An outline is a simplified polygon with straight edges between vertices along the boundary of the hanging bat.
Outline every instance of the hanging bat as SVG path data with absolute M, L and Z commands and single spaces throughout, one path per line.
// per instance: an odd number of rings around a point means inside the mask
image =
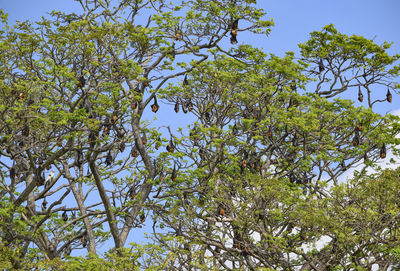
M 176 28 L 174 37 L 175 41 L 179 41 L 178 40 L 182 39 L 182 31 L 178 28 Z
M 386 146 L 384 142 L 380 150 L 380 156 L 382 159 L 386 158 Z
M 96 140 L 96 136 L 94 132 L 92 131 L 90 131 L 88 136 L 89 142 L 90 143 L 94 142 Z
M 154 102 L 151 106 L 152 112 L 156 113 L 159 109 L 159 105 L 158 105 L 156 96 L 154 96 Z
M 30 132 L 29 126 L 26 124 L 25 124 L 22 129 L 22 136 L 28 137 Z
M 136 194 L 136 192 L 133 186 L 129 189 L 128 193 L 129 197 L 133 200 L 135 198 Z
M 88 243 L 88 239 L 87 234 L 84 234 L 81 238 L 81 242 L 84 249 L 86 247 Z
M 363 125 L 361 121 L 357 126 L 357 130 L 361 132 L 362 130 L 363 132 Z
M 77 85 L 79 88 L 83 88 L 85 86 L 86 82 L 86 80 L 82 74 L 78 79 L 78 81 Z
M 119 145 L 119 150 L 121 153 L 124 152 L 125 148 L 126 147 L 124 142 L 121 142 L 120 147 Z
M 320 59 L 318 64 L 319 66 L 319 73 L 322 73 L 325 69 L 325 65 L 324 67 L 323 61 L 324 60 Z
M 155 147 L 156 150 L 158 150 L 161 145 L 161 140 L 160 136 L 158 136 Z
M 76 219 L 76 215 L 74 210 L 72 213 L 71 219 L 72 221 Z M 78 222 L 76 221 L 74 221 L 73 224 L 74 225 Z
M 235 136 L 238 134 L 238 130 L 236 122 L 235 122 L 232 128 L 232 135 Z
M 296 84 L 297 83 L 293 80 L 290 86 L 290 87 L 292 91 L 296 91 L 297 87 Z
M 234 20 L 230 27 L 231 29 L 230 33 L 231 37 L 230 40 L 231 44 L 236 44 L 238 43 L 237 39 L 238 29 L 238 23 L 239 19 Z
M 136 145 L 132 148 L 131 153 L 132 157 L 136 158 L 137 157 L 139 156 L 139 153 L 137 149 Z
M 75 163 L 79 166 L 81 166 L 83 163 L 83 156 L 82 149 L 81 151 L 80 149 L 76 151 L 75 159 Z
M 386 95 L 386 99 L 390 104 L 392 101 L 392 94 L 390 92 L 389 87 Z
M 10 173 L 10 178 L 13 182 L 15 180 L 16 172 L 15 168 L 13 167 L 11 167 L 10 171 L 9 175 Z
M 177 172 L 175 162 L 174 165 L 171 175 L 171 179 L 174 183 L 176 181 L 177 177 Z
M 112 164 L 112 156 L 111 151 L 109 151 L 106 157 L 105 162 L 106 165 L 109 166 Z
M 114 112 L 112 117 L 112 121 L 114 125 L 118 120 L 118 117 L 117 112 Z
M 133 100 L 131 104 L 131 109 L 134 110 L 137 108 L 138 104 L 138 102 L 134 100 Z
M 360 86 L 359 87 L 358 96 L 358 100 L 361 102 L 363 102 L 363 94 L 362 94 Z
M 47 201 L 45 197 L 41 205 L 42 212 L 46 212 L 47 208 Z
M 187 74 L 186 74 L 183 81 L 183 86 L 187 86 L 188 85 Z
M 65 210 L 62 214 L 62 218 L 65 223 L 68 219 L 68 216 Z
M 352 141 L 353 145 L 354 146 L 358 146 L 360 142 L 359 134 L 358 130 L 356 130 L 355 135 Z
M 177 100 L 174 107 L 174 110 L 177 114 L 179 111 L 179 104 L 178 100 Z
M 22 92 L 20 92 L 18 98 L 19 96 L 19 100 L 22 101 L 24 100 L 24 93 Z
M 271 126 L 270 126 L 267 133 L 268 138 L 272 138 L 273 134 L 272 135 L 272 130 Z
M 147 137 L 146 133 L 143 133 L 142 139 L 142 143 L 143 145 L 147 144 Z
M 224 216 L 225 216 L 225 210 L 222 205 L 221 203 L 218 207 L 217 214 L 217 215 Z
M 193 109 L 193 104 L 190 98 L 189 98 L 186 103 L 186 106 L 189 112 L 191 112 Z
M 171 138 L 169 143 L 166 147 L 167 151 L 171 153 L 173 153 L 175 149 L 175 146 L 172 140 L 172 138 Z

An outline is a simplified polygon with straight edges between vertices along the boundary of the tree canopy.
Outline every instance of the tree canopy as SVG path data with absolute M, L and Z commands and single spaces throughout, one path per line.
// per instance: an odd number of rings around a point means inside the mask
M 36 23 L 26 21 L 9 26 L 6 13 L 1 10 L 0 53 L 0 171 L 0 265 L 6 269 L 95 270 L 369 270 L 396 270 L 400 261 L 400 170 L 397 165 L 400 125 L 398 116 L 378 113 L 373 107 L 378 103 L 390 103 L 398 98 L 399 55 L 389 55 L 390 43 L 379 44 L 361 36 L 341 34 L 332 24 L 311 33 L 309 41 L 299 45 L 300 55 L 289 52 L 282 57 L 267 53 L 240 38 L 246 35 L 269 35 L 273 23 L 253 0 L 188 1 L 140 0 L 79 1 L 82 10 L 71 14 L 55 11 Z M 177 114 L 176 119 L 155 120 L 165 108 Z M 144 228 L 148 233 L 148 241 L 139 240 L 138 236 Z M 381 161 L 389 162 L 391 168 L 383 169 Z

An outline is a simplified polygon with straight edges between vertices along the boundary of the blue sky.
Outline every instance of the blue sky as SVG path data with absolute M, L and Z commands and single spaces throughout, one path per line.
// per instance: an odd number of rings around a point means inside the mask
M 400 9 L 400 0 L 314 0 L 259 0 L 258 6 L 264 9 L 267 13 L 267 18 L 273 18 L 275 24 L 269 37 L 252 37 L 252 45 L 262 47 L 265 52 L 283 56 L 284 52 L 289 51 L 298 52 L 297 44 L 307 41 L 310 32 L 317 30 L 328 24 L 333 23 L 339 32 L 350 35 L 354 34 L 363 36 L 380 44 L 384 41 L 395 42 L 390 51 L 390 53 L 400 53 L 400 17 L 398 13 Z M 78 13 L 79 7 L 77 3 L 71 0 L 0 0 L 0 8 L 9 14 L 10 22 L 29 20 L 37 20 L 51 10 L 59 10 Z M 379 108 L 380 114 L 400 108 L 399 97 L 394 95 L 392 104 L 388 105 L 387 103 Z M 165 120 L 170 120 L 176 116 L 172 109 L 167 109 L 162 104 L 158 116 L 164 115 Z M 244 39 L 238 36 L 239 43 L 243 43 Z M 148 115 L 150 119 L 155 115 Z
M 298 43 L 306 41 L 309 33 L 315 30 L 319 30 L 326 24 L 333 23 L 341 33 L 362 35 L 368 38 L 376 37 L 376 41 L 380 43 L 385 40 L 395 42 L 393 50 L 400 53 L 400 16 L 397 15 L 400 8 L 400 1 L 396 0 L 384 0 L 380 1 L 372 0 L 265 0 L 259 0 L 257 5 L 266 11 L 268 18 L 273 18 L 276 24 L 269 38 L 256 39 L 258 45 L 262 47 L 268 52 L 280 54 L 286 51 L 295 50 Z M 9 15 L 10 22 L 17 20 L 35 20 L 45 15 L 47 11 L 55 9 L 72 12 L 78 8 L 78 4 L 71 0 L 0 0 L 0 8 L 4 9 Z

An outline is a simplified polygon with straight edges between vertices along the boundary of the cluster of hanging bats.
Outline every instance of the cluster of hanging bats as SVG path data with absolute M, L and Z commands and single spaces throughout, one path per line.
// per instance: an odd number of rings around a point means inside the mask
M 248 168 L 253 171 L 260 171 L 261 165 L 260 158 L 252 154 L 248 154 L 245 150 L 242 150 L 239 164 L 241 172 Z M 177 114 L 181 109 L 185 114 L 193 110 L 193 104 L 190 98 L 183 100 L 176 100 L 174 110 Z M 45 180 L 43 173 L 36 176 L 36 186 L 42 186 L 46 189 L 53 183 L 54 171 L 51 171 Z M 230 32 L 230 43 L 237 44 L 238 25 L 239 19 L 235 19 L 229 26 Z M 118 116 L 115 112 L 112 117 L 107 119 L 103 126 L 103 135 L 108 135 L 113 126 L 118 120 Z M 353 146 L 358 146 L 360 143 L 360 134 L 363 129 L 361 124 L 356 127 L 354 137 L 352 141 Z M 82 150 L 78 149 L 75 156 L 75 164 L 80 167 L 84 162 Z M 9 170 L 10 178 L 13 181 L 20 176 L 14 165 Z M 77 87 L 81 89 L 85 87 L 86 81 L 85 77 L 82 75 L 77 78 Z M 27 138 L 30 134 L 30 129 L 28 124 L 24 124 L 21 130 L 21 135 Z M 151 106 L 152 112 L 157 113 L 160 107 L 157 101 L 156 95 L 154 95 L 154 100 Z M 171 136 L 171 138 L 166 148 L 168 152 L 173 153 L 176 147 Z M 109 150 L 104 163 L 108 166 L 112 165 L 113 157 Z M 217 207 L 217 215 L 221 216 L 225 216 L 226 212 L 222 204 Z M 383 143 L 380 149 L 380 158 L 386 158 L 386 145 Z M 136 144 L 130 152 L 131 156 L 135 158 L 139 156 L 139 152 Z M 171 173 L 171 180 L 175 182 L 178 174 L 175 164 Z M 83 247 L 87 247 L 88 239 L 87 234 L 83 234 L 81 240 Z M 94 142 L 97 136 L 93 131 L 88 134 L 89 142 Z M 320 74 L 326 69 L 321 58 L 318 64 Z M 175 40 L 182 39 L 182 32 L 178 29 L 175 33 Z M 41 207 L 44 213 L 47 209 L 47 202 L 45 197 Z M 68 221 L 69 218 L 66 210 L 61 215 L 63 221 Z M 392 101 L 392 95 L 388 89 L 386 99 L 390 104 Z M 25 94 L 21 91 L 17 97 L 21 101 L 25 101 Z M 136 100 L 131 103 L 131 107 L 134 111 L 139 104 Z M 232 134 L 236 135 L 238 131 L 236 122 L 232 129 Z M 155 148 L 157 151 L 161 145 L 161 138 L 158 138 Z M 363 95 L 359 88 L 358 99 L 361 103 L 363 100 Z M 184 87 L 188 86 L 187 74 L 182 82 Z M 132 199 L 136 194 L 133 188 L 128 193 Z M 146 135 L 144 134 L 142 141 L 143 145 L 147 143 Z M 71 212 L 71 218 L 74 219 L 76 218 L 75 212 Z M 88 110 L 87 100 L 84 100 L 84 107 Z M 27 103 L 29 106 L 35 102 L 31 99 Z M 123 144 L 119 148 L 122 153 L 125 148 Z M 272 131 L 268 130 L 268 137 L 272 137 Z M 143 213 L 139 220 L 144 221 L 145 217 Z M 242 253 L 247 254 L 247 248 L 243 248 Z M 290 181 L 294 182 L 294 176 L 289 176 Z M 70 253 L 71 247 L 69 246 L 66 253 Z M 56 144 L 60 145 L 61 141 Z M 293 85 L 290 86 L 293 90 Z

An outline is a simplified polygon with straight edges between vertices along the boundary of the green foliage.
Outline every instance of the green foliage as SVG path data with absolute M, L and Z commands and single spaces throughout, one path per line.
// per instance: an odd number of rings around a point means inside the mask
M 282 57 L 266 53 L 244 42 L 227 48 L 223 41 L 233 34 L 232 23 L 239 18 L 238 38 L 242 38 L 242 31 L 269 34 L 274 21 L 264 20 L 265 12 L 256 6 L 256 1 L 241 0 L 197 1 L 175 4 L 162 1 L 78 1 L 84 10 L 78 15 L 54 11 L 37 23 L 21 22 L 12 27 L 7 26 L 7 15 L 1 10 L 0 49 L 0 110 L 3 117 L 0 122 L 1 181 L 0 186 L 0 266 L 7 269 L 76 270 L 187 270 L 371 270 L 374 264 L 395 269 L 399 267 L 399 169 L 382 169 L 379 161 L 390 161 L 395 165 L 399 149 L 399 117 L 388 114 L 383 116 L 374 111 L 375 103 L 390 102 L 396 97 L 399 55 L 389 56 L 390 42 L 379 45 L 363 37 L 342 35 L 332 24 L 312 33 L 310 40 L 300 45 L 301 59 L 291 52 Z M 187 114 L 187 123 L 162 123 L 148 120 L 148 115 L 174 108 L 177 114 Z M 140 231 L 140 227 L 152 228 L 147 244 L 128 244 Z M 351 100 L 353 89 L 365 96 L 365 103 L 359 106 Z M 105 244 L 111 248 L 103 252 Z

